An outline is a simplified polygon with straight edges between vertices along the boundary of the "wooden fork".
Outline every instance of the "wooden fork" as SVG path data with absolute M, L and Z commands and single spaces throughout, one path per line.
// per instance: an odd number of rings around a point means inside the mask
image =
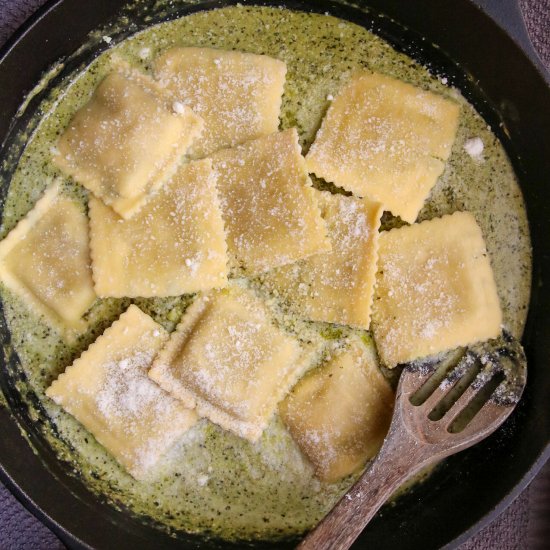
M 399 381 L 393 418 L 388 434 L 379 453 L 361 477 L 319 524 L 297 547 L 301 550 L 340 550 L 349 548 L 379 509 L 398 487 L 427 466 L 475 444 L 495 431 L 510 414 L 519 400 L 526 382 L 526 359 L 521 345 L 506 332 L 500 338 L 466 349 L 457 350 L 439 361 L 415 362 L 405 367 Z

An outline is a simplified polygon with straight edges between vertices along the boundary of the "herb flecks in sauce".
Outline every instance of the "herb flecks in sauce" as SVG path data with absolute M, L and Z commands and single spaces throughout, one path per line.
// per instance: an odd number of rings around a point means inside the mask
M 361 27 L 332 17 L 271 8 L 231 7 L 192 15 L 148 29 L 112 49 L 147 72 L 152 58 L 171 45 L 208 46 L 266 54 L 286 61 L 288 68 L 280 127 L 298 129 L 304 153 L 308 150 L 331 99 L 354 69 L 367 67 L 456 99 L 462 105 L 458 135 L 444 173 L 420 215 L 420 220 L 460 210 L 471 210 L 483 230 L 493 266 L 507 326 L 516 337 L 522 331 L 528 302 L 530 277 L 530 246 L 525 212 L 519 188 L 503 148 L 482 119 L 463 98 L 405 55 L 397 53 L 386 43 Z M 146 514 L 172 528 L 209 532 L 229 538 L 275 537 L 295 534 L 311 526 L 326 512 L 353 480 L 332 485 L 320 483 L 277 417 L 257 444 L 253 445 L 203 420 L 164 458 L 154 477 L 147 483 L 136 483 L 94 440 L 88 432 L 44 396 L 45 387 L 127 307 L 129 300 L 100 300 L 87 315 L 92 328 L 70 347 L 42 323 L 31 318 L 22 304 L 7 292 L 3 292 L 6 316 L 12 333 L 12 341 L 29 381 L 62 438 L 50 438 L 59 455 L 74 466 L 87 484 L 140 514 Z M 75 110 L 85 103 L 100 80 L 109 70 L 109 53 L 102 55 L 66 89 L 57 91 L 36 115 L 44 118 L 28 144 L 12 181 L 5 204 L 1 235 L 5 235 L 38 199 L 52 177 L 61 176 L 51 162 L 51 149 Z M 171 331 L 190 302 L 189 295 L 180 298 L 133 301 Z M 281 315 L 281 322 L 298 332 L 304 340 L 319 338 L 330 343 L 348 333 L 350 329 L 304 322 Z M 472 159 L 464 150 L 464 143 L 475 136 L 484 142 L 483 162 Z M 85 202 L 87 193 L 80 187 L 65 180 L 65 191 Z M 332 189 L 331 185 L 315 179 L 315 185 Z

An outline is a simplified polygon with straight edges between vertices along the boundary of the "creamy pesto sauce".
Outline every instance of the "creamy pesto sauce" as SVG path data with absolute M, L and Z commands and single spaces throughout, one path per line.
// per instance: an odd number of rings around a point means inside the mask
M 54 91 L 52 98 L 42 104 L 37 114 L 42 120 L 30 139 L 13 177 L 7 197 L 0 232 L 3 237 L 34 204 L 53 177 L 63 177 L 51 162 L 51 148 L 74 112 L 87 101 L 98 82 L 109 70 L 109 54 L 115 51 L 148 72 L 155 56 L 170 45 L 207 46 L 266 54 L 286 61 L 288 68 L 282 112 L 282 128 L 297 126 L 303 148 L 307 151 L 329 103 L 326 97 L 335 94 L 354 69 L 362 67 L 379 71 L 452 98 L 461 104 L 460 127 L 450 160 L 420 216 L 420 220 L 459 210 L 471 210 L 483 230 L 495 273 L 507 328 L 518 337 L 523 330 L 529 293 L 531 263 L 528 229 L 521 194 L 505 151 L 484 121 L 457 91 L 447 87 L 422 67 L 362 27 L 328 16 L 292 12 L 284 9 L 231 7 L 207 12 L 201 12 L 147 29 L 100 56 L 66 88 Z M 61 457 L 70 462 L 87 484 L 117 503 L 160 521 L 169 528 L 202 531 L 230 538 L 278 537 L 303 531 L 320 519 L 353 480 L 330 485 L 320 482 L 276 417 L 258 444 L 251 444 L 202 420 L 163 460 L 149 481 L 139 483 L 132 479 L 76 421 L 43 396 L 45 388 L 127 307 L 131 300 L 100 300 L 89 313 L 90 330 L 68 346 L 40 320 L 33 318 L 19 300 L 3 289 L 5 311 L 12 339 L 31 387 L 40 399 L 57 432 L 49 438 Z M 190 301 L 190 297 L 132 300 L 171 331 Z M 285 318 L 285 324 L 304 338 L 336 339 L 348 330 Z M 479 136 L 485 144 L 484 162 L 474 161 L 463 150 L 464 141 Z M 87 191 L 65 179 L 64 190 L 85 203 Z M 143 59 L 144 48 L 150 48 L 150 55 Z

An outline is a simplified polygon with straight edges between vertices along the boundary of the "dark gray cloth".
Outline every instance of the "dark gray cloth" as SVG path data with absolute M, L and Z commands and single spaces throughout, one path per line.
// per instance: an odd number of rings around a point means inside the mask
M 60 550 L 66 548 L 51 531 L 22 506 L 4 486 L 0 483 L 0 548 L 3 550 Z
M 46 0 L 0 0 L 0 47 L 26 19 L 42 5 L 44 4 Z
M 511 506 L 495 521 L 460 547 L 460 550 L 523 550 L 527 548 L 534 550 L 546 548 L 550 535 L 550 466 L 547 466 L 527 491 L 521 494 Z M 0 550 L 57 550 L 65 548 L 55 535 L 21 505 L 4 486 L 0 484 Z M 520 0 L 528 30 L 535 47 L 546 66 L 550 68 L 550 0 Z M 0 0 L 0 45 L 4 43 L 7 39 L 45 0 Z
M 529 35 L 534 46 L 540 58 L 550 71 L 550 0 L 521 0 L 520 3 Z

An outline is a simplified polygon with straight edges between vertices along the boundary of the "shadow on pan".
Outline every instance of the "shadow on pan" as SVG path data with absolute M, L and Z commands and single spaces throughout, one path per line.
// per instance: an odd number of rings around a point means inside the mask
M 527 207 L 533 245 L 533 282 L 530 309 L 523 342 L 529 361 L 529 381 L 522 402 L 507 423 L 488 440 L 447 460 L 429 479 L 383 509 L 358 540 L 357 547 L 393 549 L 436 548 L 458 544 L 494 518 L 527 484 L 548 458 L 550 435 L 550 368 L 550 187 L 546 181 L 550 176 L 550 152 L 547 141 L 550 134 L 550 91 L 543 79 L 512 40 L 468 0 L 449 3 L 436 0 L 376 0 L 357 2 L 359 8 L 328 1 L 240 2 L 244 4 L 277 5 L 307 11 L 326 12 L 365 26 L 431 69 L 432 73 L 445 75 L 478 109 L 504 144 L 520 180 Z M 0 384 L 8 406 L 0 404 L 0 474 L 10 490 L 71 547 L 173 548 L 291 548 L 296 541 L 234 543 L 181 533 L 168 534 L 146 518 L 138 518 L 119 503 L 116 509 L 90 492 L 72 472 L 70 464 L 60 462 L 41 434 L 47 427 L 39 403 L 25 383 L 15 352 L 11 351 L 5 319 L 0 315 L 0 338 L 5 349 Z M 0 156 L 1 199 L 5 197 L 12 170 L 24 147 L 21 129 L 29 129 L 32 113 L 48 92 L 108 47 L 98 38 L 107 33 L 117 42 L 149 25 L 199 10 L 226 6 L 237 2 L 182 2 L 153 5 L 145 0 L 126 7 L 124 0 L 100 0 L 85 3 L 74 0 L 50 1 L 0 53 L 0 138 L 3 143 Z M 44 70 L 62 60 L 48 87 L 33 97 L 24 110 L 17 112 L 22 99 L 40 79 Z M 95 39 L 88 36 L 91 30 L 99 30 Z

